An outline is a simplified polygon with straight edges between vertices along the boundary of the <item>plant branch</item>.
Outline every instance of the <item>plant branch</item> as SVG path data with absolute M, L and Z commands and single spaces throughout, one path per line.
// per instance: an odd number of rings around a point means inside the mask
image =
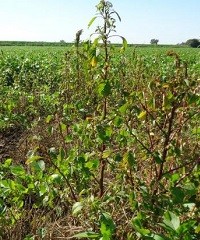
M 48 159 L 55 169 L 58 171 L 65 181 L 70 190 L 73 200 L 77 202 L 78 200 L 77 196 L 76 196 L 74 191 L 68 179 L 67 178 L 60 169 L 53 161 L 49 156 Z
M 172 128 L 175 115 L 176 110 L 176 106 L 174 105 L 171 110 L 171 114 L 170 116 L 168 128 L 167 135 L 166 135 L 163 147 L 162 159 L 162 163 L 161 161 L 158 177 L 157 179 L 158 181 L 162 178 L 163 174 L 164 163 L 165 163 L 168 150 L 169 140 L 170 142 L 170 137 L 172 132 Z

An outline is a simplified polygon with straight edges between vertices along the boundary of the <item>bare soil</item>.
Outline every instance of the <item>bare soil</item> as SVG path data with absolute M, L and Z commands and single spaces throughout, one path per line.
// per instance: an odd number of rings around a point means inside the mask
M 6 159 L 9 158 L 16 159 L 16 153 L 18 152 L 18 148 L 20 140 L 21 139 L 24 132 L 24 130 L 22 127 L 18 126 L 16 126 L 8 128 L 5 130 L 0 131 L 0 162 L 2 162 Z

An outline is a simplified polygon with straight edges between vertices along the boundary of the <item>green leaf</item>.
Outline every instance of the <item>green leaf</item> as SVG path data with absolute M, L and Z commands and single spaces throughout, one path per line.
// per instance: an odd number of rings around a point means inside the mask
M 150 234 L 150 230 L 148 229 L 142 228 L 138 230 L 139 233 L 144 236 L 148 236 Z
M 46 228 L 39 228 L 37 231 L 37 232 L 40 238 L 41 236 L 42 240 L 46 235 L 47 231 Z
M 172 240 L 164 236 L 159 234 L 156 234 L 152 236 L 152 239 L 157 240 Z
M 49 192 L 49 188 L 47 184 L 44 183 L 40 185 L 39 188 L 39 195 L 42 196 L 47 193 Z
M 9 167 L 11 165 L 12 161 L 12 159 L 8 158 L 10 159 L 6 159 L 3 165 L 5 167 Z
M 103 141 L 107 141 L 109 140 L 112 133 L 110 130 L 110 126 L 106 125 L 97 125 L 97 130 L 99 138 Z
M 3 216 L 6 211 L 7 207 L 7 206 L 2 204 L 1 206 L 0 204 L 0 216 Z
M 91 26 L 97 17 L 98 16 L 94 16 L 89 22 L 88 24 L 88 28 Z
M 49 178 L 50 182 L 54 182 L 59 184 L 61 181 L 61 176 L 58 174 L 53 174 L 49 176 Z
M 98 37 L 96 38 L 95 38 L 92 44 L 92 50 L 95 50 L 91 53 L 93 53 L 92 56 L 98 56 L 96 55 L 97 51 L 96 52 L 99 41 L 99 37 Z
M 100 96 L 106 97 L 111 94 L 111 86 L 109 82 L 107 81 L 104 83 L 100 83 L 98 87 L 98 92 Z
M 108 125 L 106 125 L 105 128 L 106 136 L 111 137 L 113 132 L 112 127 Z
M 100 230 L 102 235 L 103 235 L 103 239 L 111 239 L 109 238 L 113 236 L 112 235 L 115 231 L 115 227 L 116 229 L 114 222 L 111 217 L 110 214 L 106 213 L 102 213 L 101 218 L 100 220 L 101 224 Z
M 115 13 L 117 16 L 120 22 L 121 22 L 121 18 L 119 14 L 115 11 L 112 12 Z
M 23 166 L 19 165 L 15 166 L 11 166 L 11 173 L 16 176 L 25 176 L 25 168 L 24 170 Z
M 157 164 L 161 164 L 162 163 L 162 159 L 159 153 L 157 152 L 155 152 L 154 155 L 154 159 Z
M 97 169 L 99 165 L 99 160 L 98 159 L 94 159 L 90 161 L 89 161 L 85 164 L 85 168 L 86 167 L 90 169 Z
M 116 116 L 114 120 L 114 124 L 116 127 L 120 127 L 123 122 L 123 119 L 121 117 L 117 116 Z
M 192 129 L 192 134 L 196 135 L 200 135 L 200 127 L 194 127 L 196 128 Z
M 31 162 L 31 167 L 34 172 L 35 170 L 35 173 L 40 173 L 44 171 L 45 169 L 45 162 L 42 160 L 38 161 L 35 161 Z
M 26 162 L 27 165 L 37 161 L 38 160 L 42 158 L 43 157 L 36 155 L 35 157 L 34 155 L 29 158 L 28 159 Z
M 79 233 L 73 236 L 75 238 L 80 238 L 78 239 L 85 238 L 95 238 L 95 239 L 100 237 L 100 234 L 90 231 L 86 232 Z
M 114 158 L 115 161 L 117 162 L 121 162 L 123 158 L 119 153 L 117 153 Z
M 131 168 L 132 167 L 135 165 L 135 159 L 133 153 L 130 151 L 129 151 L 125 153 L 123 157 L 123 162 L 126 163 L 127 162 Z
M 176 215 L 173 213 L 169 211 L 164 214 L 164 218 L 163 222 L 167 227 L 171 228 L 171 229 L 176 231 L 180 226 L 180 218 Z
M 60 148 L 60 149 L 59 153 L 57 157 L 58 161 L 62 162 L 63 161 L 65 156 L 65 152 L 63 148 Z
M 96 67 L 97 65 L 97 58 L 98 57 L 94 56 L 93 57 L 90 64 L 91 64 L 92 67 Z
M 35 240 L 35 238 L 36 237 L 29 235 L 25 237 L 24 240 Z
M 103 155 L 102 153 L 102 158 L 105 159 L 109 157 L 112 153 L 112 152 L 109 148 L 108 150 L 104 150 Z
M 174 183 L 180 179 L 180 174 L 178 173 L 174 173 L 176 174 L 171 175 L 171 181 Z
M 142 225 L 142 220 L 144 217 L 142 213 L 140 211 L 137 216 L 138 217 L 135 217 L 132 221 L 132 225 L 135 230 L 143 236 L 147 236 L 146 237 L 150 235 L 150 231 L 149 229 L 145 229 Z
M 53 119 L 53 115 L 48 115 L 46 118 L 46 123 L 51 123 L 49 122 Z
M 194 183 L 185 183 L 187 184 L 183 185 L 183 187 L 185 195 L 192 196 L 196 195 L 198 191 L 198 189 L 195 185 Z
M 144 111 L 140 112 L 140 114 L 138 115 L 138 119 L 144 120 L 146 116 L 147 112 L 145 111 Z
M 81 212 L 82 208 L 83 208 L 83 204 L 80 202 L 76 202 L 72 207 L 72 215 L 76 215 Z
M 129 106 L 129 105 L 130 104 L 126 103 L 119 108 L 119 111 L 121 114 L 125 114 Z
M 128 45 L 127 42 L 127 41 L 124 37 L 120 36 L 121 37 L 123 42 L 122 41 L 122 46 L 121 51 L 125 51 L 126 50 Z
M 195 225 L 196 225 L 196 221 L 192 220 L 188 220 L 188 221 L 183 222 L 180 226 L 177 231 L 179 235 L 184 235 L 182 234 L 189 233 L 191 229 L 192 230 L 193 230 Z
M 191 104 L 195 103 L 195 104 L 199 105 L 200 101 L 200 96 L 196 94 L 190 94 L 189 96 L 188 103 Z
M 196 234 L 200 233 L 200 224 L 196 227 L 195 232 L 196 233 L 198 233 Z
M 45 162 L 42 160 L 41 160 L 36 163 L 38 163 L 38 167 L 43 171 L 45 170 Z
M 188 79 L 184 79 L 185 82 L 188 87 L 190 84 L 189 80 Z
M 62 132 L 66 131 L 67 127 L 66 124 L 62 123 L 60 123 L 60 125 Z
M 182 203 L 185 196 L 185 195 L 181 188 L 177 187 L 174 187 L 174 189 L 173 187 L 171 191 L 173 195 L 173 202 L 176 203 Z

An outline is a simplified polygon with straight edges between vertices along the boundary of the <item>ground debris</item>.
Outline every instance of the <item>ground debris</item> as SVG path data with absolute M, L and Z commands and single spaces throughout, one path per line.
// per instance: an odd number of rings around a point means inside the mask
M 0 130 L 0 162 L 3 162 L 5 159 L 10 158 L 14 158 L 18 147 L 18 144 L 24 131 L 24 130 L 22 127 L 18 126 L 14 126 L 3 130 Z

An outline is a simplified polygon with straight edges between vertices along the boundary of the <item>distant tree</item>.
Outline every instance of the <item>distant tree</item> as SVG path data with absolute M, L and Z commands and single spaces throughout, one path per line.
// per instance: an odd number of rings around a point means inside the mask
M 150 43 L 153 44 L 157 45 L 159 41 L 158 39 L 151 39 Z
M 196 39 L 190 39 L 186 41 L 186 45 L 187 45 L 193 48 L 196 48 L 200 46 L 200 40 Z
M 59 45 L 63 46 L 67 45 L 66 44 L 65 40 L 60 40 Z

